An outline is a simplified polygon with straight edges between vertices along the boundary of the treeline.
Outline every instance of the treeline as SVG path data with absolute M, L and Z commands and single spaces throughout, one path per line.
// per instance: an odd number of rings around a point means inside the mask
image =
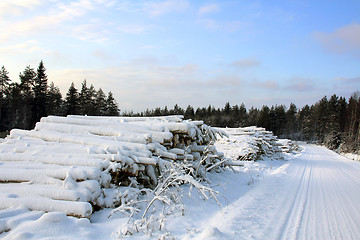
M 203 120 L 208 125 L 220 127 L 234 127 L 257 126 L 262 127 L 274 132 L 274 134 L 282 138 L 289 138 L 295 140 L 300 140 L 322 144 L 333 150 L 338 150 L 346 152 L 359 152 L 360 142 L 359 126 L 360 122 L 360 100 L 359 93 L 355 92 L 348 101 L 343 97 L 331 96 L 329 100 L 326 96 L 311 106 L 307 105 L 299 109 L 292 103 L 288 108 L 283 105 L 278 105 L 269 107 L 265 105 L 260 109 L 252 107 L 248 111 L 244 104 L 231 106 L 229 102 L 222 108 L 216 108 L 212 106 L 194 109 L 190 104 L 185 110 L 177 105 L 171 109 L 165 108 L 157 108 L 138 113 L 129 112 L 122 114 L 126 116 L 159 116 L 176 114 L 180 115 L 184 115 L 186 119 Z
M 242 127 L 255 125 L 273 131 L 276 136 L 287 138 L 313 142 L 326 145 L 329 149 L 337 149 L 347 152 L 359 152 L 360 142 L 360 97 L 358 91 L 348 99 L 334 95 L 329 98 L 324 97 L 313 105 L 307 105 L 299 109 L 292 103 L 288 108 L 283 105 L 278 105 L 269 107 L 265 105 L 260 109 L 253 107 L 247 110 L 244 104 L 231 106 L 229 102 L 222 108 L 216 108 L 212 106 L 194 109 L 190 104 L 185 110 L 176 104 L 172 109 L 164 108 L 157 108 L 139 113 L 127 112 L 123 113 L 124 116 L 149 116 L 184 115 L 186 119 L 203 120 L 208 125 L 220 127 Z M 72 82 L 64 100 L 59 89 L 52 81 L 49 85 L 45 66 L 41 60 L 36 71 L 28 65 L 19 76 L 20 82 L 12 82 L 4 65 L 0 71 L 0 133 L 15 128 L 32 129 L 41 117 L 52 115 L 64 116 L 69 115 L 112 116 L 119 116 L 120 111 L 112 93 L 105 94 L 101 88 L 96 90 L 92 84 L 88 87 L 85 79 L 79 91 Z
M 48 85 L 48 79 L 43 61 L 41 61 L 36 71 L 28 65 L 19 76 L 20 82 L 12 82 L 9 77 L 9 73 L 3 65 L 0 71 L 0 132 L 8 131 L 14 128 L 27 129 L 32 129 L 41 117 L 52 115 L 64 116 L 71 114 L 90 115 L 119 116 L 119 111 L 118 106 L 111 92 L 106 95 L 101 88 L 96 90 L 93 85 L 87 86 L 86 80 L 83 81 L 80 92 L 76 89 L 74 83 L 72 83 L 64 100 L 58 87 L 52 82 Z

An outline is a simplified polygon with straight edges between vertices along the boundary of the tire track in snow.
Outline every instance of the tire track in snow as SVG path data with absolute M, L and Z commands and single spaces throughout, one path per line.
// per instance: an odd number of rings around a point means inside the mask
M 284 224 L 279 233 L 279 237 L 276 239 L 291 239 L 295 238 L 298 234 L 298 230 L 301 225 L 303 221 L 305 211 L 308 207 L 308 198 L 310 186 L 310 180 L 312 171 L 312 167 L 308 167 L 309 163 L 309 157 L 305 160 L 306 162 L 304 168 L 304 172 L 300 180 L 300 186 L 296 192 L 296 197 L 292 203 L 291 208 L 290 206 L 288 217 L 285 219 Z
M 277 174 L 269 175 L 260 182 L 254 185 L 253 189 L 213 217 L 205 226 L 215 228 L 231 239 L 357 239 L 360 235 L 360 163 L 348 160 L 324 148 L 306 144 L 304 152 L 293 160 L 288 161 L 286 172 L 282 170 Z M 212 239 L 222 239 L 216 237 Z

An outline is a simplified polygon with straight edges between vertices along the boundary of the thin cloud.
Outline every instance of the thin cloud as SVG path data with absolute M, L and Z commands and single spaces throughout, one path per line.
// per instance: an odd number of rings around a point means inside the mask
M 255 59 L 249 58 L 245 59 L 240 59 L 231 63 L 230 65 L 233 67 L 241 69 L 245 69 L 257 67 L 261 65 L 261 62 Z
M 353 83 L 360 83 L 360 76 L 358 77 L 354 77 L 350 78 L 346 77 L 339 77 L 334 79 L 334 80 L 339 82 L 352 84 Z
M 0 4 L 0 19 L 5 18 L 5 17 L 14 15 L 16 16 L 20 15 L 25 11 L 29 9 L 33 9 L 40 5 L 43 1 L 41 0 L 14 0 L 12 1 L 1 1 Z
M 198 12 L 198 15 L 202 17 L 209 14 L 215 13 L 220 11 L 220 7 L 216 4 L 208 4 L 210 5 L 206 5 L 201 7 L 200 8 Z
M 102 43 L 100 42 L 105 42 L 109 39 L 106 37 L 109 33 L 107 29 L 110 24 L 103 22 L 99 19 L 92 19 L 87 24 L 76 26 L 72 29 L 73 35 L 74 36 L 79 39 L 85 41 L 92 41 Z
M 321 46 L 328 51 L 332 53 L 341 54 L 346 54 L 354 56 L 360 58 L 360 23 L 354 23 L 342 27 L 337 29 L 333 32 L 329 33 L 323 32 L 315 32 L 313 35 L 316 40 L 320 42 Z
M 55 6 L 55 8 L 51 11 L 46 11 L 52 13 L 48 15 L 42 15 L 30 18 L 13 23 L 5 24 L 5 28 L 2 33 L 3 33 L 0 38 L 0 42 L 2 41 L 6 41 L 15 37 L 26 37 L 31 34 L 37 34 L 39 33 L 53 31 L 54 27 L 64 22 L 69 21 L 74 19 L 85 15 L 89 11 L 96 9 L 96 2 L 88 0 L 78 0 L 80 1 L 75 1 L 68 4 L 61 3 Z
M 39 52 L 46 53 L 47 51 L 41 48 L 40 48 L 39 44 L 40 45 L 38 41 L 32 40 L 28 41 L 5 47 L 0 48 L 0 53 L 6 55 L 28 54 L 30 53 Z
M 314 85 L 314 80 L 307 78 L 293 78 L 288 81 L 288 85 L 286 87 L 287 91 L 288 90 L 299 92 L 306 92 L 314 90 L 316 88 Z
M 114 56 L 100 49 L 98 49 L 93 52 L 93 56 L 94 56 L 100 59 L 107 60 L 114 60 Z
M 150 16 L 159 16 L 173 12 L 181 12 L 189 8 L 190 6 L 189 2 L 184 0 L 166 0 L 168 1 L 152 2 L 147 2 L 144 7 L 144 10 L 148 12 Z
M 279 90 L 280 88 L 279 84 L 275 81 L 269 80 L 265 80 L 267 81 L 254 81 L 253 84 L 257 87 L 263 88 L 269 90 Z

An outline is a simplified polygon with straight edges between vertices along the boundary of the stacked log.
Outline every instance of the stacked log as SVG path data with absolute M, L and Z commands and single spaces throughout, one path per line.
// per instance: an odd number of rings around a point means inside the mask
M 272 132 L 260 127 L 250 126 L 252 127 L 236 128 L 222 128 L 221 130 L 225 131 L 229 136 L 229 138 L 222 138 L 215 146 L 223 152 L 224 152 L 226 156 L 235 159 L 243 161 L 252 161 L 261 160 L 265 158 L 276 159 L 282 159 L 283 157 L 282 153 L 287 152 L 287 153 L 293 151 L 293 143 L 289 140 L 279 140 Z
M 225 165 L 240 165 L 225 158 L 212 144 L 219 136 L 223 137 L 228 136 L 224 131 L 207 126 L 201 121 L 185 121 L 182 116 L 175 116 L 144 118 L 140 117 L 99 117 L 77 116 L 60 117 L 50 116 L 42 118 L 36 125 L 35 129 L 30 131 L 15 129 L 11 131 L 9 136 L 0 145 L 0 210 L 25 205 L 28 209 L 36 211 L 61 211 L 68 215 L 80 217 L 90 217 L 94 207 L 110 207 L 116 202 L 106 189 L 113 189 L 120 186 L 128 186 L 134 183 L 134 178 L 138 187 L 147 187 L 154 188 L 161 174 L 174 163 L 179 162 L 189 164 L 202 171 L 195 171 L 199 175 Z

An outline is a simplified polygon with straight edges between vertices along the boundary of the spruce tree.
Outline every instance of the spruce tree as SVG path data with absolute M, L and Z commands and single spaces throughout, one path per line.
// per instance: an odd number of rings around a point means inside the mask
M 10 82 L 11 81 L 8 75 L 9 73 L 5 68 L 3 65 L 0 71 L 0 97 L 6 97 L 4 96 L 8 93 Z
M 90 113 L 88 113 L 90 102 L 88 90 L 87 85 L 87 83 L 86 78 L 82 83 L 81 89 L 79 95 L 79 114 L 83 115 L 87 115 Z
M 189 104 L 185 111 L 184 116 L 185 119 L 194 119 L 195 115 L 194 108 L 190 105 Z
M 260 112 L 257 108 L 251 107 L 249 110 L 249 116 L 248 125 L 250 126 L 254 126 L 258 125 L 259 118 Z
M 85 115 L 86 114 L 92 116 L 97 115 L 96 97 L 97 92 L 94 86 L 93 87 L 92 83 L 88 89 L 88 97 L 87 95 L 88 105 L 87 104 L 86 109 L 87 107 Z
M 33 124 L 34 124 L 39 121 L 41 117 L 47 116 L 47 91 L 48 87 L 47 83 L 48 81 L 46 73 L 46 69 L 44 65 L 42 60 L 39 65 L 37 70 L 37 74 L 34 80 L 33 90 L 34 92 L 33 114 Z
M 3 65 L 0 71 L 0 131 L 3 131 L 7 129 L 7 125 L 9 114 L 9 110 L 7 102 L 7 96 L 9 92 L 10 79 L 8 75 L 9 73 L 5 68 Z
M 34 69 L 29 66 L 27 66 L 23 72 L 24 73 L 20 73 L 20 83 L 22 103 L 20 107 L 19 116 L 18 116 L 20 121 L 18 126 L 17 127 L 25 129 L 30 129 L 34 127 L 33 118 L 33 109 L 34 99 L 35 95 L 33 89 L 35 85 L 35 82 L 37 75 Z
M 106 96 L 101 88 L 97 91 L 95 101 L 96 106 L 96 110 L 95 115 L 102 116 L 108 115 L 107 114 L 107 107 Z
M 298 130 L 297 127 L 297 120 L 296 116 L 297 112 L 297 108 L 295 104 L 293 103 L 291 103 L 288 110 L 286 112 L 286 122 L 287 120 L 286 129 L 287 137 L 293 139 Z
M 268 106 L 264 105 L 261 110 L 259 114 L 258 120 L 256 125 L 260 127 L 263 127 L 267 129 L 270 129 L 270 108 Z
M 248 125 L 249 117 L 248 112 L 247 114 L 247 110 L 243 102 L 240 106 L 239 111 L 238 119 L 239 123 L 238 127 L 244 127 Z
M 70 86 L 67 95 L 66 93 L 65 106 L 65 111 L 66 115 L 78 115 L 79 113 L 79 106 L 78 102 L 79 98 L 78 91 L 75 87 L 74 83 L 72 82 L 71 86 Z
M 10 104 L 8 105 L 9 111 L 9 115 L 8 117 L 9 121 L 7 126 L 7 130 L 9 130 L 13 128 L 21 128 L 21 124 L 20 124 L 23 119 L 21 118 L 24 116 L 22 110 L 23 112 L 23 105 L 24 107 L 21 91 L 21 87 L 19 83 L 11 83 L 9 87 L 8 103 Z
M 55 116 L 63 115 L 63 110 L 62 112 L 63 105 L 62 96 L 60 91 L 58 87 L 55 86 L 53 82 L 51 82 L 48 88 L 47 95 L 47 114 L 52 115 L 57 115 Z
M 111 116 L 119 116 L 119 111 L 118 106 L 113 96 L 112 92 L 109 92 L 106 101 L 106 115 Z

